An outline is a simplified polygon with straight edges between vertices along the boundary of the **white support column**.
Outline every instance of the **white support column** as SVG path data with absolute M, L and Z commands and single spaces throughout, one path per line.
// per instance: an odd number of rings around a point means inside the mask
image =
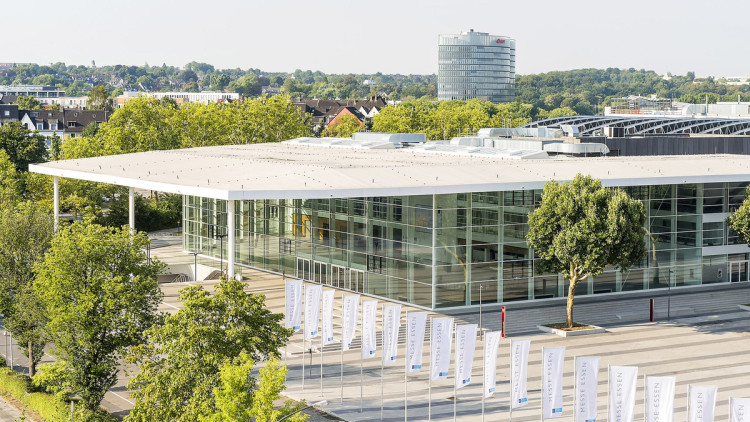
M 54 230 L 57 231 L 59 227 L 59 180 L 58 176 L 54 176 L 53 179 L 53 218 Z
M 227 203 L 227 268 L 228 279 L 235 276 L 234 268 L 235 266 L 235 200 L 228 200 Z
M 129 197 L 128 210 L 128 223 L 132 234 L 135 230 L 135 197 L 134 188 L 130 187 L 128 193 Z

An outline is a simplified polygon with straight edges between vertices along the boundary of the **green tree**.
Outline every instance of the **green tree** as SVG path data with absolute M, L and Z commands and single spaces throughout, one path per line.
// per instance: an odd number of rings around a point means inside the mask
M 274 422 L 304 407 L 304 402 L 296 405 L 290 400 L 286 400 L 283 407 L 277 409 L 274 405 L 285 388 L 284 384 L 288 368 L 274 359 L 268 362 L 259 372 L 259 379 L 257 384 L 252 374 L 253 368 L 253 362 L 243 351 L 240 356 L 232 361 L 223 363 L 219 369 L 220 386 L 212 390 L 216 401 L 217 413 L 206 421 L 225 422 L 241 422 L 253 420 L 257 422 Z M 305 422 L 310 416 L 298 412 L 285 420 L 296 422 Z
M 112 102 L 109 97 L 109 95 L 105 86 L 100 84 L 93 87 L 90 93 L 87 102 L 87 109 L 92 110 L 112 110 Z
M 96 225 L 76 223 L 59 229 L 43 262 L 36 267 L 38 274 L 34 287 L 45 305 L 48 321 L 46 330 L 55 346 L 55 356 L 67 362 L 70 370 L 67 375 L 73 391 L 81 397 L 86 408 L 93 410 L 97 408 L 107 390 L 117 382 L 119 358 L 128 348 L 143 343 L 145 331 L 160 319 L 156 309 L 162 297 L 156 277 L 164 265 L 158 261 L 148 259 L 144 250 L 150 241 L 144 233 L 131 234 L 127 227 L 113 229 Z
M 140 97 L 127 102 L 125 106 L 116 110 L 111 116 L 108 122 L 101 124 L 95 142 L 102 144 L 94 147 L 93 151 L 103 148 L 98 155 L 139 152 L 154 150 L 174 149 L 180 147 L 180 134 L 178 129 L 173 125 L 177 110 L 168 104 L 153 98 Z M 66 148 L 67 141 L 63 146 L 64 151 Z
M 170 420 L 175 421 L 193 421 L 211 417 L 218 413 L 215 389 L 222 388 L 221 365 L 235 360 L 244 354 L 246 358 L 255 361 L 279 356 L 278 349 L 283 346 L 291 333 L 280 325 L 283 315 L 271 313 L 265 306 L 265 296 L 246 294 L 242 283 L 232 279 L 223 279 L 216 287 L 215 293 L 211 295 L 200 286 L 187 287 L 180 292 L 180 300 L 184 307 L 174 314 L 166 317 L 164 324 L 154 326 L 146 332 L 147 344 L 132 348 L 128 357 L 128 362 L 138 364 L 141 372 L 131 379 L 127 387 L 133 391 L 134 407 L 126 419 L 132 421 Z
M 29 164 L 42 162 L 46 161 L 48 155 L 45 142 L 45 138 L 41 135 L 32 133 L 22 124 L 18 122 L 11 122 L 0 126 L 0 149 L 6 152 L 10 160 L 14 165 L 17 171 L 27 172 Z
M 745 199 L 741 205 L 741 206 L 731 213 L 727 220 L 729 227 L 737 233 L 743 243 L 750 243 L 750 198 L 750 187 L 746 190 Z
M 48 210 L 38 203 L 27 202 L 14 205 L 4 205 L 0 211 L 0 266 L 0 311 L 3 315 L 5 323 L 23 349 L 26 356 L 30 358 L 29 375 L 33 376 L 37 365 L 41 359 L 45 342 L 44 329 L 46 317 L 38 296 L 31 286 L 37 275 L 36 267 L 44 258 L 53 237 L 53 220 Z
M 623 190 L 603 188 L 600 181 L 579 174 L 569 183 L 547 182 L 544 187 L 541 205 L 529 214 L 527 241 L 539 258 L 535 266 L 537 273 L 562 273 L 569 281 L 567 305 L 567 326 L 573 328 L 573 304 L 577 284 L 588 277 L 600 274 L 611 265 L 623 272 L 646 256 L 645 241 L 645 214 L 643 204 L 630 198 Z
M 352 136 L 356 132 L 364 128 L 364 124 L 356 117 L 350 114 L 345 114 L 327 126 L 325 130 L 323 131 L 321 136 L 328 137 L 332 137 L 347 138 Z
M 0 206 L 4 209 L 8 208 L 21 199 L 23 188 L 23 182 L 22 175 L 18 173 L 13 162 L 10 159 L 5 151 L 0 149 Z
M 37 110 L 42 108 L 41 102 L 33 96 L 18 96 L 16 102 L 19 109 L 24 110 Z

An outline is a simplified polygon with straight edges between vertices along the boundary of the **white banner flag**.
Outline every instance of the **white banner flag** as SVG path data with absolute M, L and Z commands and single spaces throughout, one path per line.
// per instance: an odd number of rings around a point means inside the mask
M 563 346 L 558 348 L 543 348 L 542 353 L 543 359 L 542 386 L 543 418 L 556 418 L 562 416 L 563 406 L 562 384 L 563 382 L 563 372 L 565 349 Z
M 407 331 L 406 368 L 407 373 L 420 371 L 422 367 L 423 352 L 426 324 L 427 312 L 414 312 L 407 314 Z
M 490 397 L 494 394 L 496 386 L 497 364 L 497 356 L 500 343 L 502 336 L 502 332 L 498 331 L 486 333 L 484 337 L 484 397 Z
M 477 324 L 467 324 L 465 325 L 460 325 L 456 327 L 456 338 L 455 369 L 455 379 L 456 389 L 461 388 L 467 385 L 471 382 L 471 373 L 476 344 Z
M 383 355 L 382 357 L 383 365 L 390 365 L 396 362 L 398 351 L 398 340 L 400 324 L 401 305 L 395 304 L 385 305 L 383 311 Z
M 361 353 L 362 359 L 368 359 L 374 357 L 376 352 L 376 316 L 378 300 L 370 300 L 362 302 L 362 344 Z
M 285 312 L 286 326 L 287 329 L 293 329 L 295 332 L 301 328 L 302 312 L 302 298 L 303 284 L 302 280 L 287 280 L 285 287 L 285 302 L 286 308 Z
M 674 409 L 675 377 L 656 377 L 650 376 L 646 378 L 646 392 L 645 396 L 646 408 L 646 417 L 645 422 L 672 422 Z
M 636 390 L 636 386 L 638 367 L 615 366 L 611 366 L 609 376 L 609 422 L 633 422 L 634 418 L 634 409 Z
M 528 357 L 530 346 L 530 340 L 511 340 L 511 409 L 523 407 L 528 404 L 527 389 L 527 379 Z
M 360 295 L 356 294 L 353 294 L 344 296 L 343 301 L 343 308 L 342 341 L 343 350 L 346 351 L 350 349 L 352 341 L 355 335 L 358 318 L 358 311 L 360 299 Z
M 716 399 L 717 387 L 713 386 L 690 386 L 688 396 L 688 405 L 689 409 L 688 418 L 688 422 L 714 422 L 715 407 Z
M 307 285 L 305 288 L 305 304 L 304 327 L 305 339 L 310 339 L 316 337 L 318 334 L 319 328 L 320 306 L 322 287 L 321 285 Z
M 453 334 L 453 318 L 445 317 L 431 319 L 431 352 L 430 375 L 430 380 L 438 380 L 447 379 L 450 362 L 450 357 Z
M 597 401 L 598 376 L 599 370 L 600 357 L 577 357 L 575 362 L 576 368 L 576 372 L 575 389 L 576 393 L 575 402 L 575 410 L 576 414 L 574 422 L 595 422 L 598 414 Z
M 750 422 L 750 398 L 730 398 L 730 418 L 729 422 Z
M 322 295 L 322 335 L 323 345 L 327 345 L 334 342 L 333 319 L 333 311 L 335 294 L 335 290 L 325 290 Z

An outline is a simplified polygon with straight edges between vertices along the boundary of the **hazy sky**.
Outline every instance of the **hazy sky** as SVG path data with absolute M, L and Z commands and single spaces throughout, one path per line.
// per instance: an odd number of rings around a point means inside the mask
M 0 62 L 19 62 L 89 64 L 93 58 L 98 65 L 117 64 L 183 65 L 192 60 L 207 62 L 219 68 L 259 68 L 266 71 L 320 70 L 329 73 L 403 73 L 428 74 L 437 72 L 437 38 L 439 33 L 457 33 L 468 29 L 516 38 L 518 74 L 592 67 L 641 68 L 676 74 L 694 71 L 699 75 L 734 76 L 750 74 L 750 1 L 646 0 L 548 0 L 484 1 L 462 0 L 377 0 L 373 1 L 221 0 L 130 0 L 114 2 L 107 0 L 38 0 L 33 2 L 0 0 L 4 39 L 0 52 Z

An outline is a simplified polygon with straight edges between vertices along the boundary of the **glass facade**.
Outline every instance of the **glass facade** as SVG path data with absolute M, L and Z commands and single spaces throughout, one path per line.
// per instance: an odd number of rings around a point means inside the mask
M 285 274 L 343 289 L 369 294 L 428 308 L 439 308 L 475 305 L 481 302 L 492 303 L 562 297 L 568 292 L 565 280 L 560 274 L 535 274 L 534 252 L 526 245 L 527 217 L 541 199 L 541 190 L 356 198 L 235 201 L 235 257 L 237 264 Z M 622 188 L 632 197 L 643 202 L 647 215 L 647 258 L 625 272 L 610 270 L 579 284 L 577 295 L 619 292 L 748 280 L 748 257 L 745 246 L 733 248 L 738 238 L 725 224 L 727 215 L 743 201 L 747 183 L 709 183 L 703 184 L 661 185 Z M 184 196 L 184 250 L 217 257 L 222 249 L 226 260 L 226 245 L 220 240 L 227 227 L 227 201 Z
M 515 40 L 506 37 L 471 31 L 457 35 L 439 35 L 439 46 L 438 95 L 439 100 L 467 100 L 475 98 L 486 99 L 492 102 L 513 102 L 515 97 Z

